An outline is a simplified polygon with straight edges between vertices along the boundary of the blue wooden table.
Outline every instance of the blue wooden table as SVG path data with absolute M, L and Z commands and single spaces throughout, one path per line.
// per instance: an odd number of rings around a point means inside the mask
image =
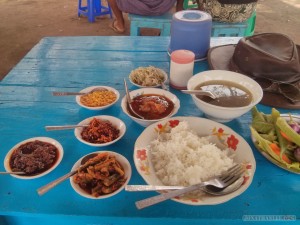
M 129 184 L 144 184 L 143 180 L 136 170 L 133 161 L 133 147 L 136 139 L 144 128 L 133 122 L 123 113 L 120 107 L 120 99 L 115 106 L 100 112 L 87 110 L 79 107 L 76 103 L 74 97 L 53 97 L 51 91 L 78 91 L 88 86 L 97 85 L 106 85 L 114 87 L 120 91 L 121 97 L 124 97 L 123 78 L 128 76 L 130 71 L 140 66 L 152 65 L 169 71 L 169 57 L 167 53 L 169 42 L 169 37 L 46 37 L 41 40 L 13 69 L 0 83 L 0 158 L 3 162 L 6 153 L 17 143 L 28 138 L 39 136 L 46 136 L 58 140 L 64 148 L 64 156 L 60 165 L 48 175 L 34 180 L 21 180 L 8 175 L 0 175 L 0 224 L 66 224 L 117 224 L 144 224 L 239 224 L 248 221 L 257 221 L 266 220 L 270 222 L 289 220 L 289 224 L 299 223 L 300 211 L 300 176 L 281 169 L 267 161 L 255 148 L 250 139 L 249 124 L 251 120 L 250 112 L 226 124 L 245 138 L 252 147 L 257 163 L 257 167 L 253 182 L 246 192 L 228 202 L 219 205 L 209 206 L 193 206 L 185 205 L 169 200 L 155 206 L 140 210 L 135 207 L 135 201 L 154 195 L 154 193 L 135 193 L 123 191 L 114 197 L 102 200 L 93 200 L 81 197 L 71 188 L 70 182 L 66 181 L 42 196 L 37 195 L 36 189 L 70 171 L 74 163 L 82 156 L 96 150 L 112 150 L 122 154 L 131 162 L 133 173 Z M 99 114 L 103 114 L 115 116 L 121 119 L 126 123 L 127 131 L 124 137 L 118 142 L 108 147 L 100 148 L 95 148 L 82 144 L 74 137 L 73 130 L 46 132 L 44 126 L 51 125 L 76 124 L 84 119 Z M 203 117 L 203 113 L 194 105 L 190 96 L 182 94 L 178 90 L 170 89 L 181 99 L 181 107 L 177 115 Z M 208 69 L 207 61 L 195 63 L 195 73 Z M 258 109 L 270 114 L 271 108 L 263 105 L 258 105 Z M 218 42 L 223 38 L 216 38 L 211 41 Z M 0 163 L 0 171 L 4 170 L 3 163 Z M 286 110 L 278 109 L 283 113 L 290 112 Z M 289 111 L 300 114 L 299 110 Z M 130 90 L 136 88 L 129 85 Z

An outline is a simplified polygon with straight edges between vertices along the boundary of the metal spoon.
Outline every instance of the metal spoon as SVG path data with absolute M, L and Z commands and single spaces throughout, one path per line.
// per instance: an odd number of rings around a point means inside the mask
M 162 81 L 161 84 L 161 86 L 163 90 L 167 90 L 168 92 L 168 88 L 164 81 Z
M 79 127 L 87 127 L 90 125 L 65 125 L 61 126 L 45 126 L 46 131 L 58 130 L 73 129 Z
M 108 89 L 102 87 L 99 87 L 95 88 L 88 92 L 52 92 L 52 95 L 55 96 L 61 96 L 76 95 L 84 95 L 89 94 L 96 91 L 107 91 Z
M 128 104 L 129 110 L 130 108 L 131 113 L 135 114 L 133 115 L 139 118 L 144 119 L 144 117 L 140 115 L 136 112 L 134 110 L 132 107 L 131 102 L 132 104 L 132 100 L 130 96 L 126 81 L 125 77 L 124 79 L 124 83 L 126 94 L 126 99 Z
M 225 188 L 219 188 L 209 185 L 202 187 L 201 190 L 209 194 L 214 195 L 225 195 L 233 192 L 240 188 L 240 187 L 242 184 L 244 179 L 242 177 L 229 186 Z M 126 185 L 125 188 L 126 191 L 132 191 L 130 192 L 139 191 L 152 191 L 171 190 L 176 190 L 184 188 L 184 186 L 165 186 L 147 185 Z
M 38 194 L 41 195 L 45 194 L 47 192 L 51 189 L 53 188 L 67 179 L 71 177 L 77 173 L 78 173 L 79 168 L 82 168 L 86 166 L 85 164 L 89 159 L 93 158 L 98 155 L 97 153 L 93 153 L 84 157 L 81 161 L 81 166 L 75 170 L 70 172 L 51 182 L 38 189 L 37 190 Z
M 16 172 L 11 171 L 7 172 L 0 172 L 0 176 L 2 174 L 3 175 L 10 174 L 23 175 L 26 173 L 24 172 Z
M 218 96 L 214 93 L 210 91 L 196 90 L 181 90 L 183 93 L 188 94 L 203 95 L 210 97 L 213 99 L 216 99 Z

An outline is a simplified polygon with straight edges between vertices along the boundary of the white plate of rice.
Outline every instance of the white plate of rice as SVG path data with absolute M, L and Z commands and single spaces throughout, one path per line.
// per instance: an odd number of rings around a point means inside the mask
M 187 186 L 201 182 L 206 180 L 210 177 L 218 175 L 225 171 L 236 163 L 243 163 L 247 169 L 244 175 L 244 181 L 241 187 L 237 190 L 229 194 L 222 196 L 214 196 L 198 191 L 172 199 L 178 202 L 191 205 L 211 205 L 223 203 L 243 193 L 251 184 L 256 168 L 256 162 L 251 148 L 247 142 L 239 135 L 230 128 L 224 125 L 204 118 L 192 117 L 174 117 L 153 124 L 147 127 L 137 139 L 134 148 L 134 162 L 138 172 L 149 185 L 164 185 Z

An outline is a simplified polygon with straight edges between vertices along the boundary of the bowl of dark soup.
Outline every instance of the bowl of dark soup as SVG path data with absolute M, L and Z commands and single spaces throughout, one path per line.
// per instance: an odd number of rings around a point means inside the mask
M 214 99 L 208 96 L 193 94 L 192 98 L 197 107 L 209 118 L 218 122 L 228 122 L 248 112 L 250 109 L 261 101 L 263 94 L 263 90 L 257 82 L 249 77 L 235 72 L 220 70 L 203 71 L 195 75 L 188 81 L 187 90 L 200 90 L 213 92 L 212 93 L 217 97 Z
M 131 105 L 131 109 L 127 102 L 126 96 L 124 96 L 121 102 L 121 106 L 124 113 L 126 114 L 133 120 L 137 123 L 145 127 L 153 123 L 164 119 L 172 116 L 176 114 L 180 107 L 180 103 L 179 99 L 175 95 L 168 91 L 162 89 L 154 88 L 143 88 L 131 91 L 129 94 L 132 100 Z M 137 117 L 134 112 L 138 113 L 142 118 Z

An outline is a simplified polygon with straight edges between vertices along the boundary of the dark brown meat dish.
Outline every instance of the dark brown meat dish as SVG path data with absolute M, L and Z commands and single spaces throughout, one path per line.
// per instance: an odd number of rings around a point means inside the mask
M 59 153 L 57 148 L 53 145 L 49 143 L 36 140 L 34 141 L 25 143 L 20 146 L 14 150 L 10 158 L 9 164 L 12 170 L 13 171 L 17 172 L 21 171 L 27 173 L 23 176 L 29 176 L 36 175 L 42 173 L 50 168 L 54 165 L 58 158 Z

